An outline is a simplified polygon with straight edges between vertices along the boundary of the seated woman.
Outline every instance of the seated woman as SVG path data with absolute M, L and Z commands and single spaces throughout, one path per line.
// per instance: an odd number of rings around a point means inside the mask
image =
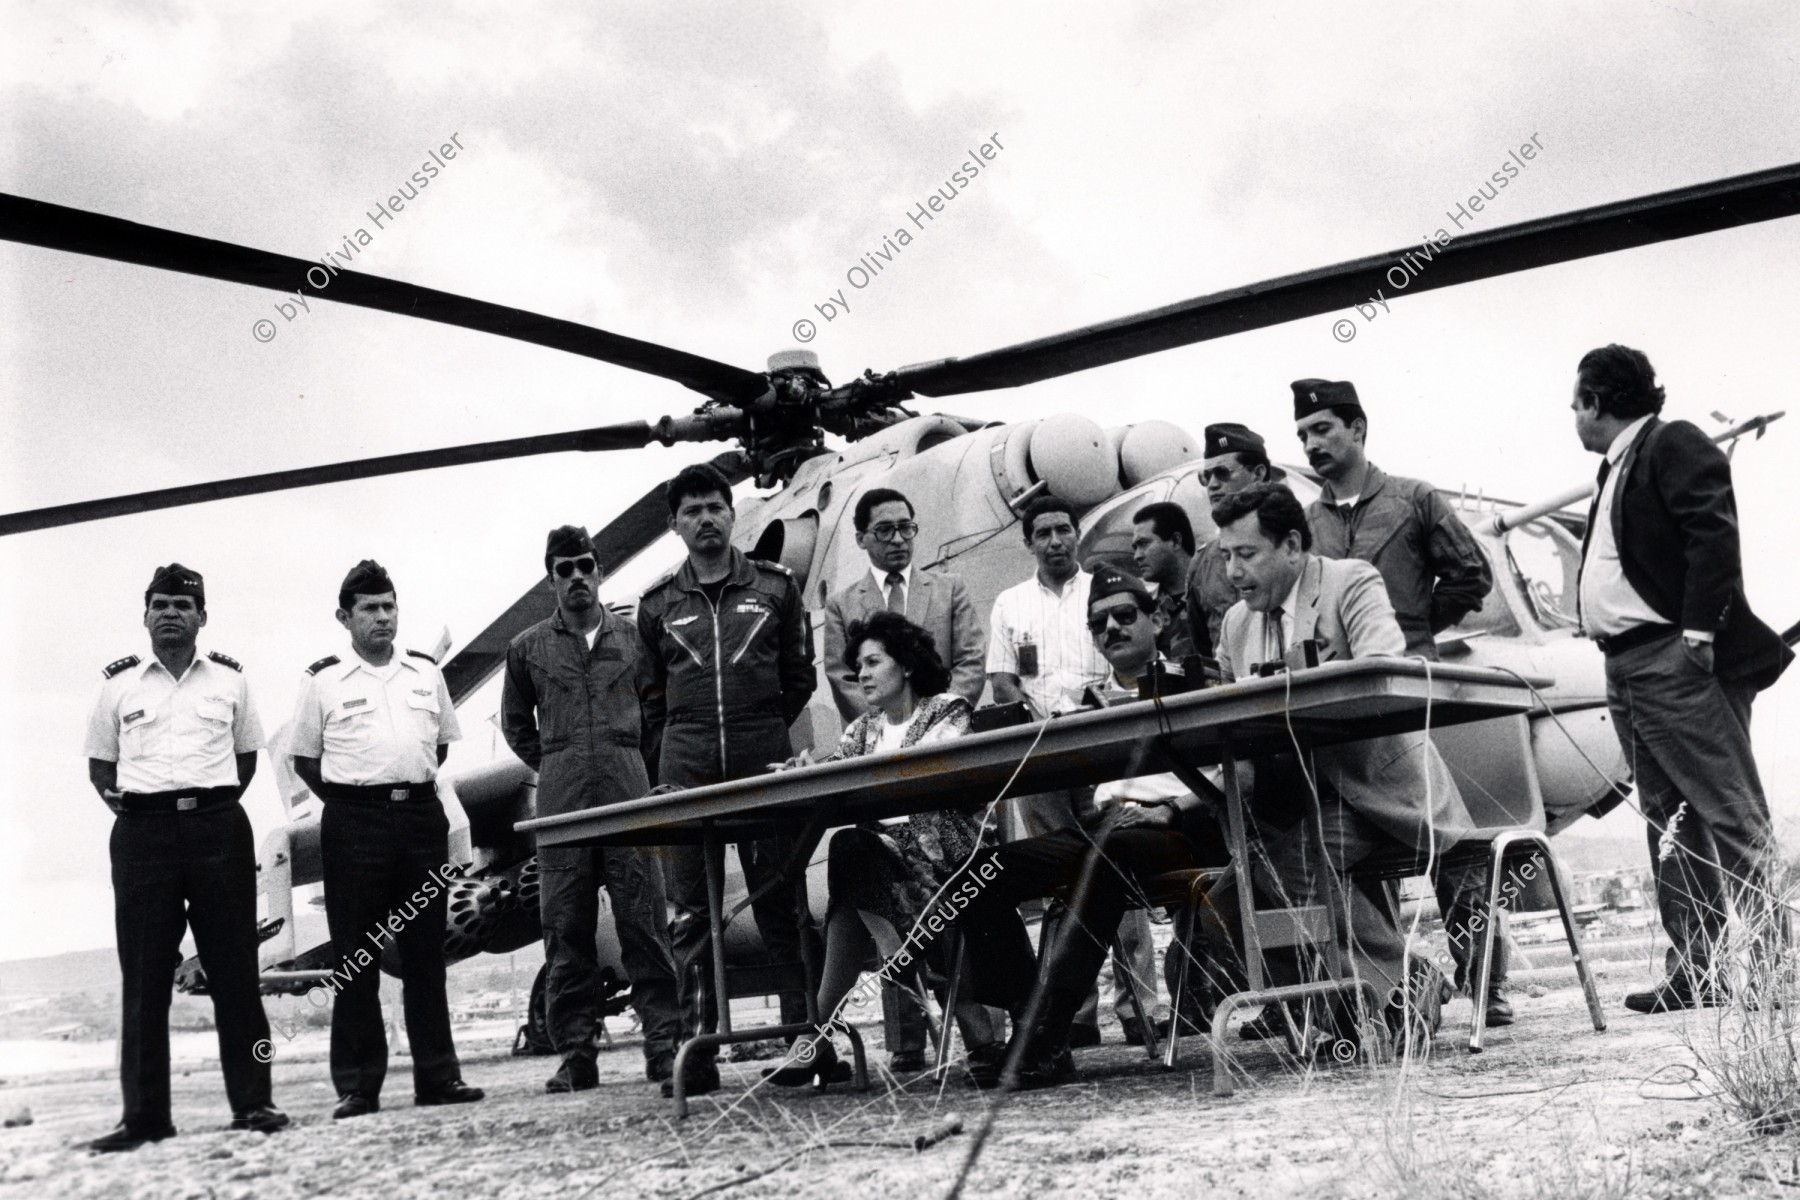
M 829 901 L 818 1005 L 827 1025 L 853 987 L 873 950 L 885 961 L 900 951 L 903 937 L 935 892 L 976 850 L 981 834 L 976 822 L 961 812 L 917 813 L 896 824 L 872 824 L 839 830 L 830 840 L 828 856 Z M 848 627 L 845 664 L 856 671 L 869 711 L 846 727 L 837 750 L 819 762 L 890 752 L 956 737 L 968 730 L 972 713 L 965 699 L 946 693 L 950 678 L 930 633 L 894 612 L 878 611 Z M 796 1040 L 783 1063 L 767 1073 L 773 1083 L 789 1087 L 848 1078 L 848 1064 L 839 1065 L 829 1031 Z M 958 1004 L 956 1014 L 972 1059 L 997 1058 L 1002 1043 L 984 1008 L 969 999 Z M 805 765 L 815 760 L 804 752 L 775 769 Z

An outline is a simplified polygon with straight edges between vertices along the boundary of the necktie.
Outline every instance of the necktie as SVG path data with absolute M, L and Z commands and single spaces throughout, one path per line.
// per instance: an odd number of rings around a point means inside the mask
M 1272 651 L 1266 644 L 1267 661 L 1278 661 L 1284 657 L 1286 646 L 1284 618 L 1284 609 L 1278 606 L 1267 615 L 1265 622 L 1265 636 L 1273 640 Z
M 1577 607 L 1578 629 L 1585 632 L 1585 616 L 1580 584 L 1581 579 L 1584 574 L 1588 550 L 1592 539 L 1596 521 L 1610 519 L 1610 513 L 1601 513 L 1600 502 L 1613 465 L 1611 458 L 1603 456 L 1597 475 L 1595 497 L 1590 507 L 1582 543 L 1582 552 L 1577 581 Z
M 905 576 L 899 572 L 891 572 L 886 576 L 887 594 L 887 610 L 901 615 L 905 614 Z

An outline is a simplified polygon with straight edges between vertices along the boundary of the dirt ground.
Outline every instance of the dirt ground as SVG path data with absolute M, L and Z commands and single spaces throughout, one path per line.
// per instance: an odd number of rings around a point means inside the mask
M 322 1034 L 311 1030 L 282 1045 L 276 1060 L 276 1099 L 297 1124 L 275 1137 L 231 1133 L 215 1062 L 184 1062 L 174 1083 L 178 1138 L 127 1155 L 97 1157 L 73 1147 L 117 1120 L 116 1074 L 90 1066 L 9 1079 L 0 1090 L 0 1111 L 29 1106 L 34 1124 L 0 1131 L 0 1198 L 57 1196 L 102 1198 L 375 1196 L 390 1200 L 457 1194 L 494 1197 L 947 1196 L 991 1113 L 993 1128 L 963 1186 L 965 1196 L 1291 1197 L 1553 1197 L 1791 1195 L 1800 1184 L 1800 1135 L 1754 1138 L 1694 1079 L 1688 1046 L 1699 1027 L 1689 1014 L 1642 1017 L 1623 1010 L 1620 995 L 1643 980 L 1610 978 L 1603 985 L 1610 1029 L 1594 1033 L 1577 987 L 1516 996 L 1519 1024 L 1490 1033 L 1486 1054 L 1466 1054 L 1468 1002 L 1454 1002 L 1429 1062 L 1300 1071 L 1267 1043 L 1238 1056 L 1247 1076 L 1235 1097 L 1215 1100 L 1203 1039 L 1187 1039 L 1181 1068 L 1164 1072 L 1108 1028 L 1106 1045 L 1077 1053 L 1078 1080 L 1061 1088 L 1001 1098 L 952 1081 L 943 1087 L 881 1079 L 869 1094 L 751 1088 L 762 1063 L 725 1064 L 727 1085 L 678 1124 L 643 1076 L 640 1046 L 628 1040 L 601 1056 L 602 1087 L 576 1097 L 544 1095 L 551 1060 L 510 1058 L 507 1028 L 498 1023 L 459 1029 L 466 1078 L 488 1090 L 486 1102 L 460 1109 L 412 1108 L 406 1058 L 396 1055 L 380 1115 L 334 1124 Z M 954 1117 L 963 1131 L 917 1153 L 911 1139 Z

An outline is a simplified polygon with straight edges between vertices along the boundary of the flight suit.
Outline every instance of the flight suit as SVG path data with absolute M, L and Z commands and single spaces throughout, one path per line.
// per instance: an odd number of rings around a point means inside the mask
M 580 632 L 569 627 L 561 610 L 523 632 L 509 645 L 501 707 L 502 732 L 513 751 L 537 773 L 536 816 L 557 815 L 643 797 L 650 786 L 643 754 L 643 698 L 655 680 L 649 656 L 632 624 L 605 609 L 591 650 Z M 682 1026 L 664 886 L 655 850 L 628 846 L 548 847 L 539 849 L 540 906 L 547 958 L 547 1016 L 551 1039 L 560 1055 L 591 1054 L 598 1015 L 600 982 L 596 951 L 599 888 L 604 885 L 610 897 L 633 1005 L 645 1034 L 645 1059 L 673 1058 Z
M 377 1099 L 386 1075 L 388 1050 L 379 996 L 379 959 L 390 940 L 400 956 L 404 1014 L 417 1094 L 430 1093 L 461 1080 L 446 1000 L 445 959 L 448 890 L 437 882 L 448 867 L 448 819 L 435 791 L 438 746 L 461 737 L 455 710 L 435 660 L 418 650 L 396 651 L 386 667 L 374 667 L 352 652 L 316 661 L 306 672 L 291 729 L 291 754 L 319 759 L 322 781 L 321 848 L 326 911 L 337 967 L 325 986 L 333 993 L 330 1072 L 338 1095 Z
M 650 588 L 638 602 L 638 632 L 650 654 L 654 682 L 645 696 L 644 714 L 654 743 L 653 759 L 659 784 L 693 787 L 761 774 L 793 754 L 788 727 L 802 713 L 816 685 L 811 629 L 798 584 L 786 567 L 749 558 L 732 548 L 729 571 L 716 606 L 701 587 L 689 562 Z M 714 988 L 704 987 L 704 1012 L 694 993 L 694 966 L 710 977 L 705 855 L 699 846 L 670 847 L 666 861 L 669 896 L 677 911 L 670 935 L 691 1029 L 711 1029 Z M 794 887 L 776 886 L 752 905 L 753 917 L 772 961 L 799 961 L 799 901 Z M 752 892 L 779 870 L 794 848 L 791 838 L 775 837 L 738 845 L 746 882 Z M 806 1020 L 805 995 L 792 991 L 781 995 L 784 1024 Z
M 155 658 L 126 657 L 109 665 L 88 722 L 86 757 L 117 763 L 117 787 L 124 793 L 110 839 L 116 934 L 122 978 L 120 1064 L 125 1126 L 134 1131 L 162 1129 L 170 1124 L 169 1006 L 184 932 L 190 925 L 214 1007 L 223 1076 L 234 1113 L 270 1105 L 269 1027 L 260 997 L 256 918 L 256 863 L 250 822 L 238 802 L 242 792 L 235 756 L 261 749 L 264 734 L 239 664 L 220 653 L 199 654 L 178 680 Z

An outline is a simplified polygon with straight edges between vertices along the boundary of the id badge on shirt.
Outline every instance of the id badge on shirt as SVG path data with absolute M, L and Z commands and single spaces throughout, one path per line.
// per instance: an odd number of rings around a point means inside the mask
M 1016 644 L 1015 651 L 1018 672 L 1021 677 L 1034 677 L 1039 673 L 1038 646 L 1032 641 L 1028 639 Z

